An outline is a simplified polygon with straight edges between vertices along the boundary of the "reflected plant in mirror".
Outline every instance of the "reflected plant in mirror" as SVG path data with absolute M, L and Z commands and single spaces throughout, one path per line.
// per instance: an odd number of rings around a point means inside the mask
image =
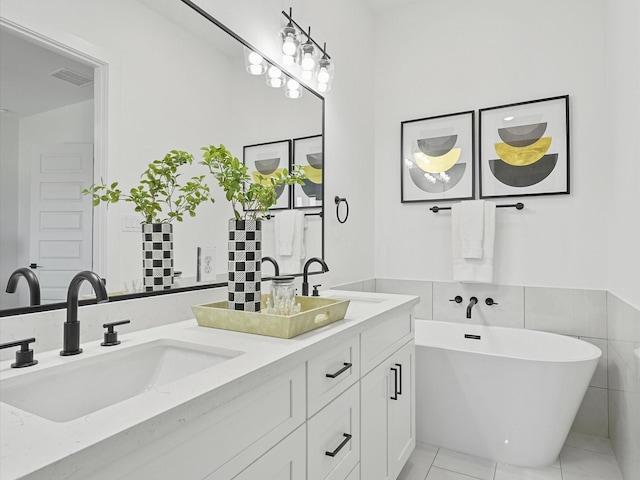
M 213 145 L 202 147 L 204 160 L 200 163 L 206 166 L 225 192 L 226 199 L 231 202 L 235 220 L 260 219 L 264 217 L 277 200 L 277 187 L 284 185 L 302 185 L 306 176 L 300 168 L 294 167 L 290 172 L 286 169 L 282 169 L 267 177 L 260 174 L 256 175 L 257 182 L 251 182 L 251 177 L 248 172 L 248 167 L 235 157 L 221 144 L 218 148 Z
M 180 167 L 193 164 L 193 156 L 185 151 L 171 150 L 163 159 L 153 161 L 141 175 L 140 184 L 136 187 L 131 188 L 129 194 L 123 194 L 118 187 L 118 181 L 108 186 L 103 183 L 83 190 L 83 194 L 89 194 L 93 196 L 93 205 L 97 206 L 101 203 L 116 203 L 121 199 L 134 204 L 136 212 L 142 214 L 144 223 L 150 224 L 157 223 L 169 223 L 174 220 L 181 222 L 185 213 L 192 217 L 196 216 L 195 210 L 202 203 L 208 200 L 215 202 L 210 196 L 210 188 L 204 181 L 205 175 L 195 176 L 181 186 L 178 180 Z M 162 219 L 163 209 L 163 204 L 166 208 L 166 216 Z
M 97 206 L 101 203 L 116 203 L 121 199 L 134 204 L 136 212 L 142 214 L 143 287 L 145 291 L 170 289 L 174 282 L 174 261 L 172 220 L 182 222 L 185 214 L 195 218 L 195 210 L 201 203 L 211 200 L 209 187 L 204 181 L 205 175 L 195 176 L 181 185 L 179 181 L 181 167 L 193 164 L 193 156 L 186 151 L 171 150 L 163 159 L 153 161 L 142 174 L 139 186 L 130 189 L 130 194 L 123 194 L 116 181 L 110 185 L 94 185 L 82 191 L 93 196 L 93 205 Z

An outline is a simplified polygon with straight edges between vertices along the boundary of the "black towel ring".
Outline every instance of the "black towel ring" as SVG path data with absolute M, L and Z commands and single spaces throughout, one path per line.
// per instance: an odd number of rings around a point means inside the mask
M 347 221 L 349 214 L 349 205 L 346 199 L 347 198 L 341 198 L 337 196 L 335 196 L 336 209 L 336 213 L 338 221 L 343 224 Z M 343 201 L 346 206 L 346 213 L 343 220 L 340 218 L 339 209 L 341 203 L 343 203 Z

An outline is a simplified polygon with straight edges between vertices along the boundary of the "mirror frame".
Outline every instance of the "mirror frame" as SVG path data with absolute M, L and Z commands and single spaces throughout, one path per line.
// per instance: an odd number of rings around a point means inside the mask
M 109 298 L 109 302 L 120 301 L 201 290 L 227 287 L 227 281 L 176 287 L 163 290 L 117 295 Z M 280 66 L 237 34 L 190 0 L 178 0 L 186 6 L 194 10 L 217 27 L 221 29 L 241 44 L 261 55 L 269 65 Z M 7 309 L 0 309 L 0 317 L 12 316 L 63 309 L 67 307 L 66 301 L 41 305 L 18 307 Z M 321 101 L 322 113 L 321 123 L 322 127 L 322 145 L 323 159 L 326 158 L 325 153 L 325 98 L 317 92 L 306 85 L 302 80 L 287 72 L 288 76 L 297 80 L 307 92 L 314 95 Z M 322 183 L 322 196 L 323 200 L 321 211 L 321 255 L 324 260 L 325 254 L 325 168 L 326 164 L 323 160 Z M 96 304 L 96 299 L 79 300 L 79 306 Z M 295 277 L 300 277 L 304 274 L 302 272 L 291 275 Z M 264 277 L 261 281 L 269 281 L 273 277 Z M 323 272 L 309 272 L 309 275 L 315 275 Z

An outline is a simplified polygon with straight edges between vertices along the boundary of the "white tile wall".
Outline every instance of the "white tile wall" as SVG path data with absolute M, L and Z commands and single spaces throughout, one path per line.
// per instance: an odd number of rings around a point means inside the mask
M 640 347 L 640 310 L 634 308 L 611 293 L 607 293 L 607 300 L 609 361 L 608 366 L 608 389 L 609 434 L 614 451 L 625 480 L 640 479 L 640 361 L 633 351 Z
M 609 432 L 608 417 L 607 388 L 588 387 L 571 429 L 572 430 L 578 432 L 595 436 L 608 437 Z
M 432 294 L 433 290 L 432 286 L 432 282 L 428 281 L 400 280 L 394 279 L 375 279 L 375 291 L 389 293 L 415 295 L 420 297 L 420 302 L 415 308 L 415 317 L 421 319 L 432 320 L 432 307 L 433 299 Z
M 525 287 L 525 328 L 539 330 L 568 335 L 580 336 L 603 339 L 607 337 L 607 311 L 606 292 L 598 290 L 586 290 L 537 287 Z
M 432 319 L 436 320 L 496 326 L 524 328 L 524 288 L 522 287 L 487 284 L 478 284 L 454 282 L 433 282 L 433 315 Z M 466 319 L 466 309 L 472 296 L 478 298 L 478 303 L 472 307 L 471 319 Z M 491 297 L 497 304 L 490 306 L 486 305 L 485 300 Z M 462 304 L 450 301 L 458 295 L 463 298 Z

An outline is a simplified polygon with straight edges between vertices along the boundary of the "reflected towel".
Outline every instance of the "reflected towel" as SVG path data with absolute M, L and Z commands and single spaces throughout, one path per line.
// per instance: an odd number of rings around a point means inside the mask
M 276 260 L 280 267 L 281 274 L 285 274 L 300 273 L 302 269 L 301 263 L 305 256 L 305 240 L 304 231 L 306 227 L 306 219 L 303 212 L 299 210 L 286 210 L 276 213 L 275 235 L 276 251 Z M 282 218 L 287 222 L 285 223 L 277 221 Z M 291 247 L 289 251 L 287 248 L 290 241 Z M 292 226 L 291 232 L 287 229 Z M 288 254 L 282 252 L 289 252 Z
M 453 277 L 454 281 L 491 283 L 493 279 L 493 261 L 495 230 L 495 203 L 480 200 L 466 203 L 474 203 L 468 211 L 464 212 L 465 208 L 460 204 L 452 205 L 452 241 L 453 263 Z M 476 218 L 469 219 L 471 231 L 463 235 L 463 231 L 467 225 L 462 223 L 469 217 L 462 212 L 469 215 L 476 212 Z M 477 245 L 478 230 L 478 223 L 482 224 L 482 237 L 481 246 Z M 477 203 L 481 206 L 482 217 L 479 222 L 477 216 Z M 481 257 L 464 256 L 477 254 L 480 248 L 481 252 Z

